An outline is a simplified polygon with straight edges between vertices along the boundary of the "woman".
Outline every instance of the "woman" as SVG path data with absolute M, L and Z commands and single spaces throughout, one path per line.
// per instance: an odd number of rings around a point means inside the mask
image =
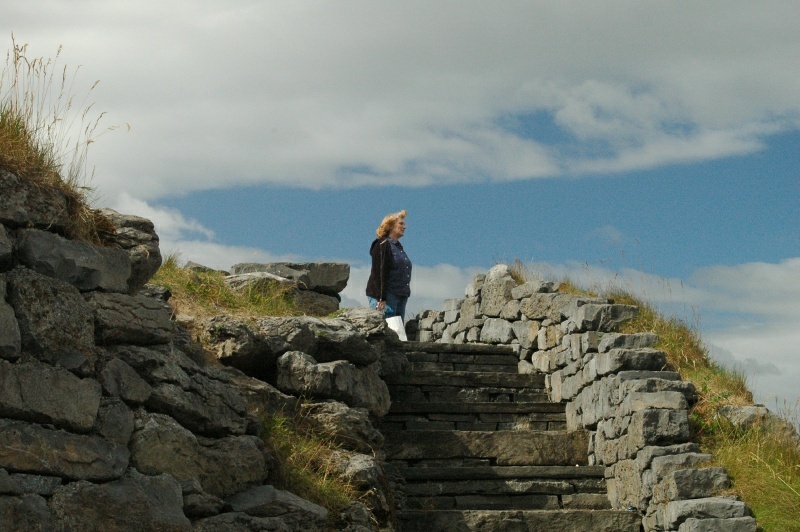
M 372 266 L 366 290 L 370 306 L 375 309 L 384 311 L 385 317 L 399 316 L 404 320 L 407 301 L 410 295 L 410 284 L 412 265 L 399 241 L 404 234 L 406 227 L 405 222 L 406 210 L 391 214 L 385 217 L 376 231 L 377 237 L 371 245 L 370 252 L 372 259 Z

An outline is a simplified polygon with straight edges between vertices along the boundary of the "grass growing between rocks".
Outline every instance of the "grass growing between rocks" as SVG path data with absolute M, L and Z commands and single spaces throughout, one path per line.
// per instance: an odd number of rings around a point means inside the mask
M 164 260 L 161 267 L 150 282 L 167 288 L 173 293 L 170 302 L 176 313 L 189 315 L 199 319 L 207 318 L 223 313 L 248 321 L 264 316 L 290 316 L 298 313 L 287 289 L 277 283 L 267 281 L 247 290 L 235 290 L 226 285 L 223 273 L 214 271 L 204 272 L 192 271 L 181 266 L 177 255 L 171 255 Z
M 66 198 L 67 217 L 66 237 L 102 244 L 101 233 L 113 231 L 113 227 L 107 219 L 89 205 L 90 187 L 85 184 L 91 179 L 87 169 L 87 149 L 100 134 L 98 128 L 103 112 L 92 120 L 92 104 L 85 105 L 88 95 L 78 104 L 72 91 L 76 80 L 77 69 L 71 73 L 65 68 L 58 65 L 60 48 L 54 59 L 29 58 L 26 44 L 19 45 L 12 37 L 12 46 L 6 56 L 6 62 L 0 74 L 0 170 L 7 171 L 37 186 L 58 191 Z M 97 86 L 96 81 L 89 92 Z
M 718 366 L 709 356 L 697 328 L 676 317 L 666 317 L 653 305 L 620 288 L 597 291 L 584 289 L 569 279 L 564 279 L 559 290 L 568 293 L 612 299 L 615 303 L 639 306 L 639 315 L 623 325 L 622 333 L 652 332 L 658 335 L 659 340 L 655 348 L 665 352 L 669 366 L 679 373 L 682 379 L 694 383 L 698 393 L 698 400 L 689 413 L 695 440 L 705 452 L 713 455 L 715 465 L 725 467 L 733 483 L 731 490 L 750 506 L 761 528 L 766 531 L 800 531 L 800 449 L 789 428 L 779 422 L 769 422 L 764 426 L 755 426 L 746 430 L 735 426 L 715 415 L 718 408 L 727 405 L 753 405 L 753 398 L 743 373 Z M 779 413 L 785 420 L 790 421 L 790 417 L 785 412 Z
M 342 508 L 361 497 L 359 491 L 338 473 L 333 466 L 332 454 L 336 452 L 338 445 L 329 440 L 303 428 L 301 419 L 280 415 L 264 417 L 264 432 L 262 437 L 278 464 L 272 480 L 278 488 L 286 490 L 314 503 L 324 507 L 329 511 L 328 523 L 333 531 Z

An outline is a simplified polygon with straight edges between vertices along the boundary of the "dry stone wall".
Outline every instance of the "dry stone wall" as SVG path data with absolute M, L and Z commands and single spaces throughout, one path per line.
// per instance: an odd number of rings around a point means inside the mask
M 427 342 L 462 343 L 475 342 L 515 346 L 519 356 L 518 373 L 544 373 L 551 401 L 566 403 L 568 430 L 587 429 L 590 434 L 588 446 L 590 464 L 605 466 L 608 494 L 612 507 L 641 513 L 644 530 L 756 530 L 756 523 L 747 506 L 740 500 L 720 495 L 730 485 L 725 469 L 707 466 L 712 457 L 702 453 L 690 439 L 688 409 L 696 400 L 696 389 L 668 367 L 665 353 L 654 349 L 658 339 L 654 334 L 618 334 L 619 326 L 637 314 L 637 308 L 607 300 L 557 292 L 558 285 L 547 282 L 529 282 L 520 285 L 511 277 L 508 266 L 500 264 L 476 278 L 466 289 L 464 298 L 446 300 L 441 311 L 424 311 L 408 325 L 412 338 Z
M 374 530 L 391 519 L 392 496 L 379 459 L 383 439 L 372 423 L 389 408 L 388 390 L 379 376 L 382 364 L 403 364 L 388 355 L 394 342 L 379 313 L 364 309 L 336 321 L 304 317 L 293 320 L 265 319 L 257 331 L 221 317 L 210 324 L 209 342 L 224 361 L 243 361 L 263 372 L 258 379 L 223 364 L 206 364 L 205 355 L 167 306 L 168 290 L 146 284 L 161 262 L 157 236 L 149 220 L 103 210 L 117 230 L 104 236 L 111 245 L 100 247 L 64 238 L 66 200 L 58 192 L 36 187 L 6 172 L 0 172 L 0 529 L 5 530 L 323 530 L 332 523 L 351 531 Z M 342 444 L 333 465 L 364 490 L 363 502 L 354 503 L 332 519 L 325 508 L 271 485 L 279 465 L 261 437 L 261 413 L 291 412 L 300 407 L 308 422 Z M 342 279 L 329 280 L 339 290 Z M 300 393 L 314 399 L 300 403 Z M 274 388 L 280 381 L 287 394 Z M 315 289 L 327 282 L 316 278 Z

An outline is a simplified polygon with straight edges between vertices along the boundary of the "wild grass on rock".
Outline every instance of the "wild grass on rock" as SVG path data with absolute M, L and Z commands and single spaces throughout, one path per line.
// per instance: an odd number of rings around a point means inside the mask
M 67 236 L 96 243 L 102 243 L 97 229 L 110 231 L 110 224 L 100 213 L 90 207 L 89 202 L 91 173 L 87 171 L 87 155 L 89 147 L 101 133 L 98 129 L 103 113 L 92 118 L 93 105 L 85 103 L 98 82 L 95 82 L 80 102 L 76 101 L 74 90 L 78 69 L 71 72 L 65 67 L 59 66 L 60 47 L 54 59 L 28 56 L 28 44 L 17 44 L 12 35 L 12 48 L 7 52 L 5 65 L 0 73 L 0 168 L 39 186 L 59 190 L 67 200 L 68 217 Z
M 225 274 L 217 271 L 199 272 L 181 267 L 177 255 L 169 255 L 164 261 L 151 282 L 168 288 L 172 294 L 170 302 L 176 313 L 189 315 L 199 319 L 210 317 L 223 313 L 248 321 L 264 316 L 288 316 L 297 314 L 296 308 L 288 290 L 276 282 L 263 282 L 252 288 L 244 290 L 234 290 L 225 283 Z
M 333 454 L 338 450 L 338 445 L 317 433 L 306 429 L 302 418 L 299 414 L 292 417 L 281 415 L 272 415 L 264 418 L 264 432 L 262 437 L 277 463 L 272 480 L 278 488 L 286 490 L 329 510 L 329 525 L 334 529 L 338 515 L 343 508 L 352 502 L 358 500 L 361 495 L 355 486 L 341 475 L 334 466 Z

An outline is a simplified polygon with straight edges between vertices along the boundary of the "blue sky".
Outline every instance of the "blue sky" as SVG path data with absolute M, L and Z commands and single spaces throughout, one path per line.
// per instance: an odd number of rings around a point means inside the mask
M 29 55 L 51 57 L 61 44 L 60 65 L 81 66 L 73 90 L 80 95 L 99 79 L 89 98 L 105 126 L 124 126 L 99 137 L 90 150 L 97 204 L 154 220 L 165 251 L 221 269 L 243 261 L 340 260 L 352 264 L 351 282 L 343 294 L 345 305 L 363 305 L 369 243 L 384 213 L 409 210 L 404 244 L 416 266 L 409 309 L 439 308 L 444 298 L 459 297 L 472 277 L 500 261 L 524 260 L 537 273 L 556 278 L 567 274 L 589 285 L 622 284 L 671 312 L 699 322 L 705 340 L 719 361 L 743 368 L 761 402 L 797 401 L 800 375 L 800 77 L 800 5 L 796 2 L 667 2 L 424 1 L 384 2 L 148 0 L 138 2 L 30 0 L 2 8 L 0 36 L 29 44 Z

